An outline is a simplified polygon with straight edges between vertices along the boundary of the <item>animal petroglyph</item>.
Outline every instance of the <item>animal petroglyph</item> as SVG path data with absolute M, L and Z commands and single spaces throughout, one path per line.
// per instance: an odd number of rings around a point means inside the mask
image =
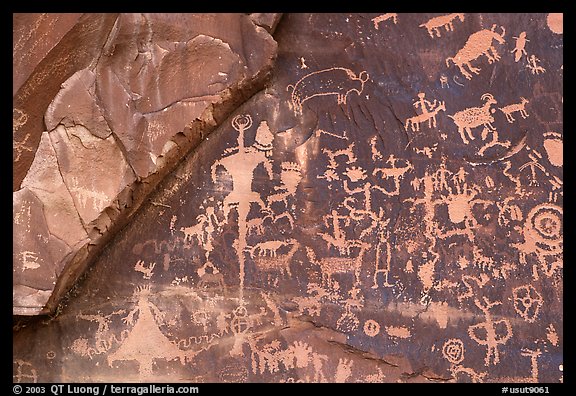
M 546 72 L 546 69 L 540 65 L 540 59 L 535 56 L 536 55 L 532 55 L 528 57 L 528 64 L 525 66 L 532 72 L 530 73 L 538 75 L 542 73 Z
M 450 88 L 448 78 L 446 75 L 442 74 L 440 77 L 441 88 Z
M 468 144 L 469 142 L 468 138 L 474 140 L 475 138 L 472 134 L 472 128 L 483 126 L 492 130 L 496 130 L 491 123 L 495 121 L 491 114 L 496 110 L 491 108 L 491 106 L 497 103 L 497 102 L 491 94 L 487 93 L 480 98 L 485 101 L 484 105 L 481 107 L 473 107 L 462 110 L 452 115 L 447 115 L 453 120 L 457 127 L 463 142 L 463 143 Z M 465 132 L 469 136 L 466 138 Z
M 120 338 L 109 330 L 109 326 L 113 316 L 124 314 L 125 310 L 118 310 L 106 315 L 99 313 L 94 315 L 81 313 L 76 317 L 79 319 L 97 323 L 98 327 L 95 333 L 94 346 L 91 346 L 88 340 L 82 337 L 75 340 L 74 341 L 71 348 L 73 352 L 81 356 L 86 356 L 92 360 L 93 355 L 103 354 L 109 351 L 113 345 L 122 343 L 129 333 L 127 330 L 123 330 L 120 335 Z
M 494 24 L 490 30 L 484 29 L 474 33 L 469 37 L 464 47 L 457 52 L 455 56 L 446 58 L 446 64 L 448 68 L 451 60 L 458 68 L 464 77 L 470 80 L 473 75 L 469 73 L 479 74 L 480 69 L 472 66 L 470 62 L 477 59 L 482 55 L 486 56 L 490 64 L 501 59 L 493 45 L 494 40 L 501 44 L 505 43 L 504 37 L 505 33 L 505 28 L 501 26 L 502 34 L 496 33 L 496 25 Z M 468 68 L 467 72 L 464 66 Z
M 519 112 L 523 119 L 528 118 L 528 114 L 525 109 L 525 105 L 530 102 L 522 96 L 520 103 L 516 103 L 505 106 L 498 109 L 505 114 L 507 121 L 510 123 L 514 122 L 515 120 L 512 115 L 512 113 Z
M 360 95 L 364 88 L 364 84 L 368 81 L 369 75 L 365 70 L 356 75 L 351 69 L 340 67 L 334 67 L 310 73 L 303 77 L 295 85 L 288 85 L 287 90 L 292 90 L 291 99 L 292 108 L 297 115 L 302 114 L 302 106 L 306 101 L 315 97 L 331 95 L 336 96 L 338 105 L 346 104 L 348 95 L 353 92 Z
M 521 59 L 522 55 L 527 55 L 525 48 L 526 43 L 530 41 L 526 37 L 526 32 L 521 32 L 518 37 L 513 37 L 515 40 L 515 48 L 510 52 L 514 53 L 515 58 L 515 62 L 517 62 Z
M 479 344 L 487 347 L 487 351 L 485 359 L 485 365 L 496 364 L 500 363 L 500 358 L 498 346 L 506 344 L 512 336 L 512 327 L 508 319 L 502 319 L 494 320 L 490 311 L 493 307 L 501 304 L 499 301 L 489 302 L 487 298 L 483 296 L 482 300 L 475 298 L 474 301 L 475 305 L 484 313 L 485 321 L 468 327 L 468 336 Z
M 441 37 L 441 28 L 444 27 L 446 31 L 454 31 L 453 21 L 457 19 L 464 23 L 465 18 L 464 14 L 460 13 L 451 13 L 453 14 L 444 15 L 432 18 L 424 24 L 419 25 L 419 27 L 426 28 L 431 38 L 434 38 L 434 36 Z
M 278 250 L 283 247 L 296 244 L 298 243 L 295 239 L 291 239 L 287 241 L 274 240 L 262 242 L 257 244 L 253 247 L 249 249 L 250 257 L 254 259 L 256 251 L 259 257 L 263 257 L 267 256 L 276 258 Z
M 379 24 L 383 22 L 388 20 L 392 20 L 394 24 L 397 24 L 397 20 L 398 16 L 397 13 L 386 13 L 372 19 L 373 25 L 374 23 L 374 27 L 377 31 L 379 28 Z
M 508 149 L 511 145 L 511 141 L 505 141 L 503 142 L 499 141 L 499 136 L 498 131 L 494 130 L 490 130 L 489 128 L 485 127 L 482 131 L 481 136 L 483 141 L 487 142 L 478 150 L 478 155 L 484 155 L 485 151 L 490 148 L 497 146 L 501 146 Z M 487 141 L 486 140 L 489 135 L 493 136 L 491 140 Z
M 356 283 L 360 282 L 359 276 L 363 258 L 366 251 L 371 245 L 362 244 L 357 257 L 324 257 L 318 260 L 315 253 L 311 248 L 307 247 L 306 248 L 307 255 L 310 262 L 319 266 L 321 270 L 323 284 L 329 284 L 333 281 L 333 276 L 337 274 L 347 274 L 354 273 Z

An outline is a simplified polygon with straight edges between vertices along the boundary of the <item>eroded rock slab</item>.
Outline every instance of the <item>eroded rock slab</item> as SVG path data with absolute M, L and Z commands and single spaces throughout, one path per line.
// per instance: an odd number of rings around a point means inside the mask
M 63 16 L 38 14 L 24 17 L 15 14 L 14 50 L 17 63 L 24 65 L 13 77 L 22 87 L 15 92 L 14 123 L 15 189 L 27 187 L 32 189 L 43 205 L 49 232 L 59 237 L 70 247 L 71 253 L 54 263 L 56 282 L 53 294 L 47 288 L 42 295 L 46 298 L 33 309 L 29 305 L 20 310 L 20 293 L 14 293 L 14 315 L 50 313 L 105 243 L 130 217 L 149 193 L 186 153 L 208 135 L 222 117 L 243 100 L 261 88 L 270 71 L 276 55 L 276 43 L 269 33 L 278 20 L 278 15 L 260 15 L 257 20 L 268 29 L 261 27 L 246 14 L 140 14 Z M 43 49 L 31 58 L 20 53 L 36 46 Z M 82 52 L 73 63 L 68 59 L 78 51 Z M 24 22 L 33 23 L 26 36 Z M 58 71 L 53 66 L 59 63 L 64 64 Z M 40 98 L 33 97 L 32 92 L 40 94 Z M 50 219 L 59 218 L 60 224 Z

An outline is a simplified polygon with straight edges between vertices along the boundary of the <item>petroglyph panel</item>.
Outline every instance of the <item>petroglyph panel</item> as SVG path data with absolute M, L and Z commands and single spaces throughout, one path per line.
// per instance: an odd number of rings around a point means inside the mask
M 509 382 L 532 383 L 563 382 L 563 228 L 562 19 L 552 14 L 385 14 L 285 14 L 273 35 L 279 46 L 276 64 L 266 88 L 242 103 L 168 176 L 132 220 L 109 244 L 54 318 L 14 327 L 14 381 L 213 382 Z M 40 248 L 50 234 L 42 233 L 34 239 L 38 249 L 19 248 L 17 274 L 38 271 L 46 258 Z M 33 198 L 22 195 L 14 206 L 14 225 L 25 236 L 38 209 L 28 209 Z M 99 205 L 98 195 L 80 194 L 72 178 L 63 177 L 77 206 Z M 138 106 L 160 105 L 173 97 L 141 97 Z M 161 139 L 162 119 L 156 118 L 150 139 Z M 159 57 L 158 47 L 141 50 Z M 31 349 L 27 340 L 38 340 Z

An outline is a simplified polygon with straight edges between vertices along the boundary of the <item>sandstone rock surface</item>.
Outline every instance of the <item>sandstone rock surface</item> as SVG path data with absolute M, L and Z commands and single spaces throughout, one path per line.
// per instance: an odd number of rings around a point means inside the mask
M 62 260 L 47 258 L 68 256 L 116 221 L 108 200 L 127 193 L 121 187 L 160 173 L 156 166 L 181 136 L 200 143 L 163 180 L 121 231 L 117 231 L 52 318 L 19 319 L 14 329 L 14 381 L 54 382 L 485 382 L 554 383 L 563 381 L 563 32 L 561 15 L 537 14 L 317 14 L 253 15 L 197 16 L 121 15 L 115 23 L 114 38 L 94 70 L 84 67 L 69 79 L 46 112 L 47 125 L 32 167 L 14 197 L 14 279 L 22 309 L 41 304 Z M 211 134 L 182 120 L 201 117 L 203 107 L 215 106 L 213 95 L 234 90 L 234 81 L 263 73 L 257 60 L 274 51 L 278 42 L 277 55 L 270 78 L 250 99 L 234 100 L 234 111 L 201 126 L 219 124 Z M 73 178 L 109 197 L 95 203 L 73 188 Z M 58 223 L 53 207 L 80 207 L 83 199 L 91 204 L 82 210 L 62 211 L 69 217 Z M 188 84 L 175 84 L 190 70 L 202 78 Z M 31 221 L 38 225 L 37 236 L 26 232 Z M 85 231 L 66 234 L 64 223 Z M 206 68 L 194 64 L 197 55 L 206 60 Z M 166 43 L 176 32 L 187 39 Z M 97 175 L 108 171 L 105 184 Z

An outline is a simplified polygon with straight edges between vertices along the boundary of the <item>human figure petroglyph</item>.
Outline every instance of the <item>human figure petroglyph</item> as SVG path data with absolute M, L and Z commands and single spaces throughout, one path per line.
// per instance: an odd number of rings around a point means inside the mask
M 419 131 L 419 125 L 421 122 L 428 121 L 429 127 L 436 126 L 436 116 L 439 111 L 444 110 L 445 112 L 445 105 L 443 101 L 438 104 L 438 102 L 435 98 L 433 102 L 428 101 L 425 97 L 425 93 L 421 92 L 417 94 L 419 99 L 412 104 L 416 109 L 420 108 L 421 113 L 416 116 L 407 119 L 405 125 L 405 129 L 406 131 L 410 125 L 413 131 Z
M 274 202 L 284 202 L 284 211 L 278 214 L 270 215 L 274 223 L 278 222 L 281 218 L 287 218 L 291 228 L 293 228 L 294 222 L 293 214 L 289 213 L 291 209 L 295 209 L 293 204 L 291 208 L 288 203 L 288 199 L 295 196 L 299 184 L 302 178 L 302 175 L 300 167 L 297 163 L 291 162 L 283 162 L 281 165 L 280 186 L 274 186 L 274 190 L 278 192 L 267 197 L 267 202 L 269 207 L 272 207 Z
M 493 379 L 489 382 L 495 382 L 520 383 L 539 383 L 538 376 L 539 376 L 538 359 L 542 353 L 540 349 L 533 350 L 528 348 L 522 348 L 520 354 L 522 356 L 530 358 L 530 375 L 522 377 L 502 377 Z
M 526 257 L 531 254 L 535 254 L 541 270 L 546 276 L 552 276 L 556 270 L 562 268 L 563 238 L 562 222 L 563 212 L 562 208 L 554 204 L 545 203 L 534 206 L 527 215 L 522 229 L 518 226 L 514 227 L 523 235 L 523 242 L 510 244 L 519 251 L 519 260 L 521 264 L 527 265 Z M 533 266 L 533 278 L 538 280 L 538 267 L 535 263 Z M 552 263 L 548 265 L 548 259 L 555 259 Z
M 344 231 L 341 225 L 341 221 L 344 220 L 344 226 L 349 226 L 351 219 L 349 214 L 342 215 L 337 212 L 337 210 L 333 209 L 330 214 L 325 215 L 323 219 L 325 226 L 329 228 L 332 227 L 332 233 L 319 233 L 320 236 L 330 245 L 338 249 L 340 253 L 349 255 L 352 248 L 360 246 L 361 242 L 360 240 L 355 240 L 347 239 Z
M 512 221 L 517 222 L 523 220 L 523 214 L 519 206 L 515 204 L 509 203 L 516 198 L 514 197 L 507 197 L 502 201 L 496 201 L 496 204 L 499 210 L 498 217 L 498 224 L 501 226 L 506 226 Z
M 379 28 L 379 24 L 383 22 L 388 20 L 392 20 L 394 24 L 397 24 L 398 20 L 397 22 L 398 17 L 397 13 L 386 13 L 374 18 L 371 20 L 374 25 L 374 27 L 377 31 Z
M 491 130 L 495 130 L 493 125 L 494 119 L 491 114 L 496 110 L 491 108 L 491 106 L 497 103 L 497 102 L 491 94 L 487 93 L 480 98 L 485 101 L 484 105 L 481 107 L 473 107 L 462 110 L 452 115 L 447 115 L 453 120 L 457 127 L 463 142 L 468 145 L 469 141 L 465 135 L 465 131 L 471 141 L 476 138 L 472 135 L 472 128 L 483 126 Z
M 542 73 L 546 72 L 546 69 L 539 64 L 541 60 L 534 55 L 532 55 L 528 57 L 528 63 L 526 66 L 532 73 L 533 74 L 540 75 L 538 74 Z
M 379 286 L 377 279 L 378 274 L 383 273 L 384 275 L 384 282 L 382 286 L 387 287 L 394 287 L 394 284 L 389 284 L 389 277 L 391 265 L 391 248 L 387 238 L 383 241 L 382 237 L 380 237 L 376 248 L 376 252 L 375 269 L 373 277 L 373 283 L 372 288 L 376 290 Z M 384 268 L 380 268 L 381 252 L 381 246 L 383 242 L 386 249 L 386 265 Z
M 191 243 L 194 237 L 197 242 L 205 251 L 205 257 L 208 262 L 209 256 L 214 248 L 213 242 L 214 240 L 214 233 L 224 224 L 226 220 L 219 221 L 213 206 L 209 206 L 205 209 L 205 213 L 199 214 L 196 218 L 197 223 L 195 225 L 187 227 L 181 227 L 180 230 L 184 235 L 184 242 Z
M 485 321 L 468 327 L 468 336 L 479 344 L 487 347 L 487 351 L 485 359 L 485 365 L 496 364 L 500 363 L 499 346 L 506 344 L 513 334 L 510 321 L 506 318 L 502 319 L 494 320 L 490 311 L 494 307 L 502 303 L 498 301 L 491 302 L 486 297 L 474 298 L 474 303 L 483 313 L 485 317 Z
M 413 105 L 416 109 L 420 108 L 421 114 L 427 115 L 430 111 L 432 111 L 437 104 L 437 100 L 435 99 L 433 103 L 425 99 L 425 93 L 422 92 L 418 93 L 418 99 L 417 101 L 413 103 Z
M 446 109 L 444 100 L 442 101 L 435 107 L 434 107 L 432 111 L 408 118 L 405 123 L 405 130 L 408 130 L 408 127 L 411 127 L 412 131 L 417 132 L 420 130 L 420 124 L 428 120 L 428 128 L 436 128 L 437 123 L 436 118 L 437 114 L 441 111 L 445 111 Z
M 501 59 L 493 45 L 494 40 L 501 44 L 505 43 L 504 37 L 505 33 L 505 28 L 501 26 L 502 34 L 495 33 L 496 25 L 495 23 L 490 30 L 484 29 L 474 33 L 469 37 L 464 47 L 457 52 L 455 56 L 446 58 L 446 65 L 449 66 L 449 61 L 452 61 L 458 68 L 464 77 L 470 80 L 473 75 L 469 73 L 479 74 L 480 69 L 472 66 L 470 62 L 477 59 L 482 55 L 486 56 L 490 64 Z M 464 68 L 465 65 L 469 71 Z
M 464 23 L 465 18 L 464 14 L 460 13 L 450 13 L 452 14 L 444 15 L 432 18 L 425 23 L 418 26 L 421 27 L 426 28 L 431 38 L 434 38 L 434 36 L 441 37 L 441 28 L 444 27 L 447 32 L 454 30 L 453 22 L 457 19 Z
M 528 114 L 525 109 L 525 105 L 529 103 L 529 101 L 523 97 L 520 97 L 521 101 L 518 103 L 514 103 L 503 107 L 498 109 L 505 114 L 506 118 L 509 123 L 513 123 L 515 120 L 512 115 L 512 113 L 519 112 L 523 119 L 528 118 Z
M 528 56 L 526 51 L 525 48 L 526 43 L 530 41 L 526 37 L 526 32 L 521 32 L 518 37 L 513 37 L 515 40 L 515 47 L 511 52 L 514 54 L 515 58 L 515 62 L 517 62 L 521 59 L 522 55 Z
M 143 277 L 148 280 L 152 277 L 153 273 L 153 270 L 157 263 L 153 262 L 149 264 L 151 265 L 147 266 L 146 266 L 144 261 L 142 260 L 138 260 L 133 270 L 143 273 Z
M 252 204 L 258 204 L 260 209 L 269 212 L 268 208 L 258 192 L 252 190 L 252 183 L 257 167 L 263 166 L 270 180 L 273 179 L 272 163 L 267 154 L 272 148 L 268 134 L 268 130 L 261 130 L 260 135 L 261 142 L 256 138 L 259 148 L 246 147 L 244 142 L 245 138 L 245 131 L 252 126 L 252 117 L 248 115 L 238 115 L 232 121 L 232 125 L 238 133 L 237 146 L 237 151 L 215 162 L 211 168 L 212 181 L 216 183 L 216 171 L 218 167 L 223 166 L 232 179 L 232 190 L 225 198 L 223 203 L 224 213 L 224 222 L 228 221 L 230 210 L 236 209 L 238 216 L 238 238 L 235 244 L 237 254 L 239 261 L 240 299 L 243 300 L 245 269 L 245 261 L 244 252 L 247 246 L 246 238 L 248 231 L 247 220 Z
M 338 105 L 346 104 L 348 95 L 354 92 L 360 95 L 364 89 L 364 85 L 370 77 L 366 71 L 361 72 L 357 75 L 350 69 L 342 67 L 334 67 L 307 74 L 293 85 L 287 85 L 287 91 L 292 90 L 291 97 L 291 102 L 292 108 L 296 115 L 302 115 L 303 105 L 306 101 L 315 97 L 324 96 L 336 96 Z

